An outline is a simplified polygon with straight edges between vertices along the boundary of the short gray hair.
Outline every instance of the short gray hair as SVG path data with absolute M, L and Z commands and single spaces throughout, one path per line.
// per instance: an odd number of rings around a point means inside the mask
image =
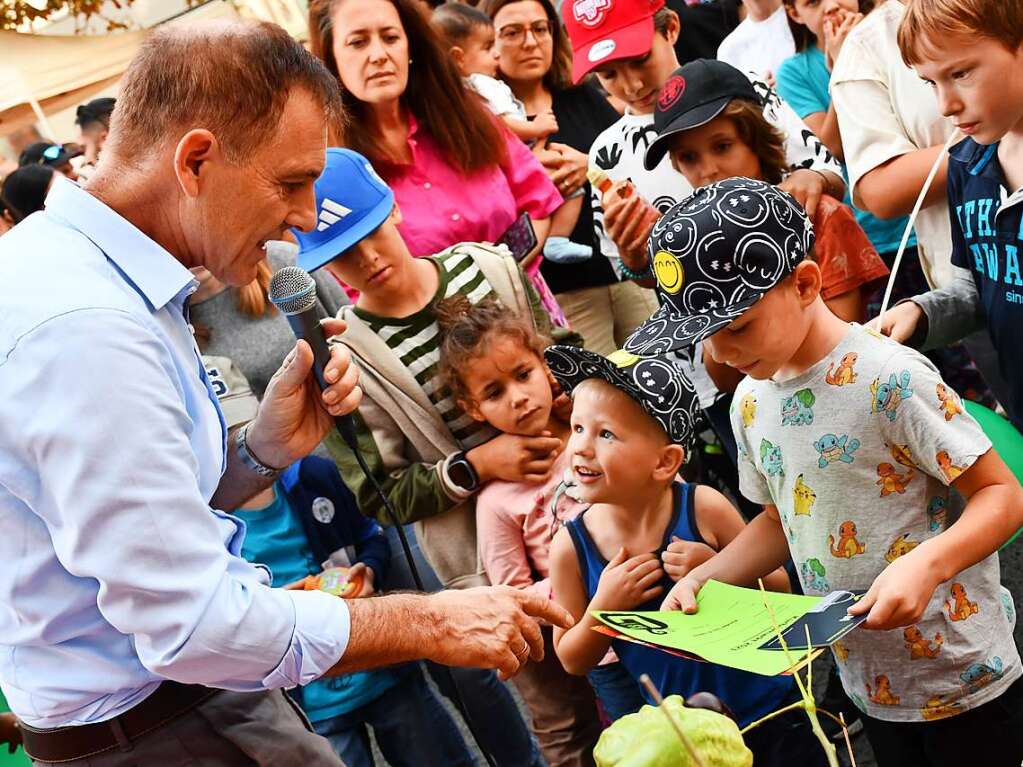
M 106 150 L 125 162 L 151 151 L 153 146 L 193 128 L 206 128 L 216 135 L 227 158 L 235 162 L 246 158 L 277 129 L 290 92 L 295 88 L 306 90 L 323 107 L 326 124 L 341 124 L 342 112 L 338 82 L 324 66 L 278 25 L 265 22 L 215 22 L 188 28 L 168 27 L 156 31 L 147 38 L 132 60 L 121 84 Z

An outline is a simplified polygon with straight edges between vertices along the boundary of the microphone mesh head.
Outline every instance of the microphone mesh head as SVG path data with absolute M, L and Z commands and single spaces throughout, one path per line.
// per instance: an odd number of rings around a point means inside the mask
M 288 316 L 304 312 L 316 304 L 316 285 L 309 273 L 297 266 L 288 266 L 280 269 L 272 276 L 268 289 L 268 298 L 284 315 Z

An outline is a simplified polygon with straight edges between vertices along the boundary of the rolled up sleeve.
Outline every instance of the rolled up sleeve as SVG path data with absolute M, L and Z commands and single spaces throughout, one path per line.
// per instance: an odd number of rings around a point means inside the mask
M 102 617 L 118 631 L 132 638 L 140 663 L 154 674 L 177 681 L 240 690 L 287 687 L 311 681 L 339 661 L 349 639 L 349 613 L 343 601 L 325 594 L 270 589 L 265 572 L 250 565 L 239 556 L 245 525 L 231 516 L 211 509 L 201 489 L 197 453 L 192 446 L 199 424 L 186 406 L 180 382 L 182 374 L 155 330 L 126 312 L 87 308 L 51 319 L 20 340 L 6 361 L 0 387 L 0 415 L 12 416 L 16 406 L 19 433 L 10 442 L 23 469 L 19 487 L 10 488 L 39 516 L 49 532 L 57 560 L 70 575 L 97 583 L 97 606 Z

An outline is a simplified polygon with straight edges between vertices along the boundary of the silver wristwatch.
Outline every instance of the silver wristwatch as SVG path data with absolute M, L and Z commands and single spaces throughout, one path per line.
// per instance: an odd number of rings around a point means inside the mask
M 235 443 L 238 454 L 245 466 L 261 476 L 272 479 L 276 479 L 281 474 L 283 470 L 274 468 L 266 465 L 253 455 L 248 448 L 246 439 L 247 435 L 247 430 L 251 422 L 245 424 L 236 432 Z

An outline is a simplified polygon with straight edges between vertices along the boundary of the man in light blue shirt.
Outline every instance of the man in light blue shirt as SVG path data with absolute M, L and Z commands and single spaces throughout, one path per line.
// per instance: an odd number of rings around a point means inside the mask
M 322 593 L 270 589 L 268 573 L 239 557 L 245 525 L 217 508 L 233 508 L 273 481 L 276 471 L 311 451 L 339 416 L 358 406 L 357 372 L 341 349 L 335 347 L 322 396 L 311 380 L 312 350 L 300 342 L 271 381 L 256 418 L 230 440 L 187 321 L 186 300 L 197 285 L 188 268 L 204 266 L 225 283 L 243 286 L 253 281 L 264 243 L 292 227 L 307 230 L 316 225 L 313 183 L 323 168 L 327 123 L 340 111 L 336 82 L 323 66 L 273 24 L 233 24 L 156 32 L 145 42 L 125 76 L 103 158 L 85 191 L 63 179 L 56 180 L 45 207 L 0 239 L 0 571 L 0 687 L 25 727 L 25 746 L 37 764 L 130 765 L 338 764 L 326 743 L 310 733 L 277 690 L 334 674 L 426 657 L 442 663 L 500 668 L 507 676 L 542 653 L 535 615 L 562 625 L 568 620 L 561 609 L 506 590 L 486 589 L 430 596 L 400 595 L 347 602 Z M 330 323 L 329 333 L 343 332 L 343 323 Z

